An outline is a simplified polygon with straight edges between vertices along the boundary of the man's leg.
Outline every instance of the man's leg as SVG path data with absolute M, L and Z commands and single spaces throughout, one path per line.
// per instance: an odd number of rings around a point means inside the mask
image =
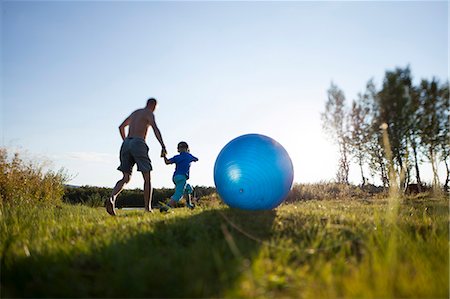
M 131 175 L 127 173 L 123 173 L 123 178 L 117 182 L 114 188 L 113 188 L 111 196 L 115 202 L 117 196 L 118 196 L 123 189 L 126 184 L 129 183 L 130 179 L 131 179 Z
M 131 175 L 127 173 L 123 173 L 123 178 L 117 182 L 111 193 L 111 197 L 107 199 L 106 205 L 106 209 L 109 214 L 113 216 L 115 216 L 116 215 L 115 210 L 115 201 L 117 197 L 123 189 L 126 184 L 130 181 L 131 177 Z
M 150 172 L 142 172 L 142 173 L 144 180 L 144 200 L 145 208 L 144 206 L 145 211 L 152 212 L 151 202 L 152 200 L 152 193 L 151 178 Z

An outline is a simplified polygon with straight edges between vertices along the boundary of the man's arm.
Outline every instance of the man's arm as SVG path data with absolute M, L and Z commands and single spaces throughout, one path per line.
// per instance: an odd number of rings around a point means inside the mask
M 161 153 L 161 157 L 165 157 L 165 156 L 167 153 L 165 145 L 162 139 L 162 136 L 160 131 L 157 125 L 153 113 L 151 116 L 150 125 L 152 126 L 155 136 L 159 142 L 162 148 Z
M 126 118 L 119 127 L 119 131 L 123 141 L 124 139 L 125 141 L 126 136 L 125 131 L 125 127 L 129 125 L 130 121 L 130 116 Z

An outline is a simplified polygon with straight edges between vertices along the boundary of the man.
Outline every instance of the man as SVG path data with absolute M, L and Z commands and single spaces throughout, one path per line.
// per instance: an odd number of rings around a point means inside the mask
M 167 154 L 161 134 L 156 124 L 154 115 L 153 113 L 156 107 L 157 103 L 156 99 L 150 98 L 147 102 L 146 107 L 135 111 L 128 117 L 123 122 L 119 127 L 120 134 L 123 140 L 120 152 L 120 165 L 117 169 L 123 172 L 123 178 L 117 182 L 113 190 L 110 198 L 106 202 L 106 210 L 110 215 L 115 216 L 115 200 L 124 187 L 130 180 L 134 164 L 137 164 L 138 171 L 142 172 L 144 180 L 144 202 L 146 211 L 152 212 L 151 202 L 152 196 L 151 178 L 150 174 L 152 167 L 148 152 L 149 149 L 145 141 L 147 133 L 149 127 L 152 127 L 154 133 L 162 148 L 161 153 L 161 158 Z M 128 125 L 128 135 L 125 134 L 125 129 Z

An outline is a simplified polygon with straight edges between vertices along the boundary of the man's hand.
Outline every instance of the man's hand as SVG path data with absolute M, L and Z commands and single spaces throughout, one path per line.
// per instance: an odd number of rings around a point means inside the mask
M 166 149 L 164 146 L 161 151 L 161 156 L 159 157 L 166 157 L 167 153 Z

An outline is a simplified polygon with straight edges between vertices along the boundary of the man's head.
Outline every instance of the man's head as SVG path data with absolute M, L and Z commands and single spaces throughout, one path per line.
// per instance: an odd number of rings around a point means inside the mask
M 187 143 L 183 141 L 181 142 L 179 142 L 178 147 L 178 152 L 189 152 L 189 147 Z
M 155 98 L 149 98 L 147 102 L 147 103 L 146 107 L 150 109 L 153 112 L 155 109 L 157 105 L 157 102 Z

